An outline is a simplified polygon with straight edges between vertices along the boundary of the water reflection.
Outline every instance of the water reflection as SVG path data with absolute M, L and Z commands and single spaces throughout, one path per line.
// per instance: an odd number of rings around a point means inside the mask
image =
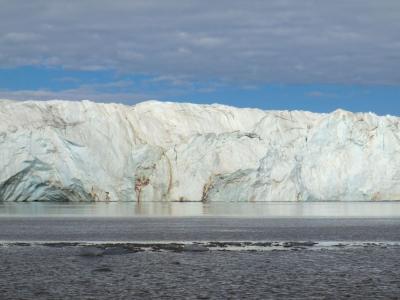
M 255 217 L 290 217 L 294 218 L 315 217 L 400 217 L 400 202 L 291 202 L 243 203 L 223 203 L 221 202 L 204 204 L 199 202 L 179 203 L 181 202 L 146 202 L 142 203 L 128 202 L 90 203 L 0 203 L 0 217 L 25 216 L 37 217 L 46 216 L 108 217 L 139 217 L 143 216 L 154 217 L 159 216 L 170 217 L 209 216 Z

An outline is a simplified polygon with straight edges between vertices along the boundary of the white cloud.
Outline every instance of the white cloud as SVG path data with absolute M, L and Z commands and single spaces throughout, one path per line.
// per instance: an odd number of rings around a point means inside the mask
M 86 70 L 98 70 L 111 69 L 123 72 L 190 78 L 194 80 L 222 79 L 246 84 L 269 83 L 301 83 L 400 84 L 400 54 L 399 50 L 400 14 L 400 0 L 346 0 L 326 1 L 304 0 L 267 1 L 257 0 L 244 1 L 234 0 L 207 1 L 185 0 L 132 0 L 34 1 L 16 0 L 10 1 L 0 0 L 0 67 L 10 67 L 30 64 L 58 66 L 68 68 Z
M 191 86 L 191 82 L 189 78 L 185 76 L 180 76 L 166 75 L 162 75 L 150 79 L 147 81 L 156 83 L 159 82 L 164 82 L 171 85 L 176 86 Z
M 60 91 L 53 91 L 44 89 L 30 90 L 19 90 L 15 91 L 7 90 L 0 90 L 0 99 L 21 100 L 47 100 L 62 99 L 75 101 L 88 99 L 90 100 L 104 102 L 112 102 L 132 104 L 148 99 L 155 98 L 150 95 L 134 92 L 130 93 L 100 92 L 96 88 L 89 86 L 81 86 L 80 88 L 68 89 Z
M 336 98 L 339 96 L 334 93 L 331 93 L 319 91 L 312 91 L 310 92 L 309 92 L 305 95 L 315 98 Z
M 27 42 L 35 41 L 39 40 L 41 36 L 37 34 L 29 32 L 10 32 L 8 33 L 7 33 L 2 37 L 2 41 L 5 43 L 12 42 L 16 42 L 20 43 Z

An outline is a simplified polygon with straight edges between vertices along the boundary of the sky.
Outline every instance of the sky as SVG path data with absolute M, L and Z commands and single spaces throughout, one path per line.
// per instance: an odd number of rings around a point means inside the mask
M 250 0 L 246 1 L 226 0 L 113 0 L 73 0 L 69 1 L 47 0 L 0 0 L 0 98 L 21 100 L 30 99 L 42 100 L 55 99 L 81 100 L 86 99 L 101 102 L 118 102 L 130 105 L 150 99 L 169 101 L 204 103 L 219 103 L 243 107 L 256 107 L 264 109 L 296 109 L 327 112 L 340 108 L 355 111 L 371 111 L 381 115 L 400 115 L 400 1 L 396 0 Z

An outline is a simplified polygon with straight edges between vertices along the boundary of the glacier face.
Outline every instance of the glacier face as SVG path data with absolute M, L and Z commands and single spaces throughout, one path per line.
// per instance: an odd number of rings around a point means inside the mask
M 115 104 L 103 104 L 86 101 L 79 102 L 59 101 L 27 101 L 23 102 L 0 100 L 0 201 L 251 201 L 361 200 L 400 200 L 400 118 L 389 116 L 382 117 L 369 113 L 355 113 L 339 110 L 329 114 L 320 114 L 298 111 L 264 111 L 256 109 L 242 109 L 220 105 L 202 105 L 149 101 L 130 106 Z

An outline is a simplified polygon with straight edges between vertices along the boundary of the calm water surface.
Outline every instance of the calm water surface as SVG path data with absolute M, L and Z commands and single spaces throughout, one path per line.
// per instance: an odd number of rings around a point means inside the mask
M 159 202 L 153 203 L 123 203 L 119 202 L 105 203 L 38 203 L 0 203 L 0 241 L 89 241 L 93 242 L 122 241 L 193 241 L 222 240 L 285 241 L 302 240 L 325 241 L 400 241 L 400 202 L 310 202 L 302 203 L 284 202 L 262 203 L 212 203 L 208 204 L 198 203 Z
M 20 216 L 33 217 L 147 217 L 253 217 L 280 218 L 400 218 L 400 202 L 388 202 L 288 202 L 246 203 L 209 203 L 205 204 L 197 202 L 182 203 L 178 202 L 153 202 L 137 203 L 133 202 L 61 203 L 43 203 L 39 202 L 27 203 L 0 203 L 0 217 L 16 217 Z

